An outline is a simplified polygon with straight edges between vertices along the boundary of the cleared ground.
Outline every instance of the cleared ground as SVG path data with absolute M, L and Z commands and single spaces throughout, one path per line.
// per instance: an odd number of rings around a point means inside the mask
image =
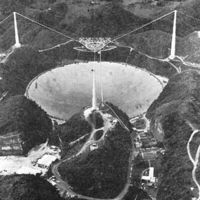
M 91 106 L 92 86 L 92 70 L 94 67 L 96 74 L 97 95 L 99 104 L 101 99 L 100 90 L 100 80 L 102 79 L 103 90 L 104 94 L 104 101 L 111 102 L 119 107 L 129 115 L 129 117 L 135 116 L 146 111 L 151 104 L 158 96 L 162 90 L 162 85 L 160 81 L 148 72 L 132 66 L 119 63 L 104 62 L 100 63 L 96 62 L 89 62 L 87 63 L 80 63 L 72 64 L 57 68 L 42 74 L 35 78 L 27 87 L 26 96 L 35 101 L 50 115 L 62 119 L 67 119 L 79 111 L 86 106 Z
M 45 155 L 52 155 L 56 157 L 54 158 L 60 159 L 60 150 L 58 149 L 56 150 L 50 146 L 47 145 L 47 142 L 37 146 L 38 147 L 32 149 L 25 158 L 25 156 L 0 156 L 0 164 L 1 162 L 0 169 L 0 175 L 22 174 L 35 174 L 40 173 L 45 174 L 48 170 L 49 165 L 47 168 L 42 168 L 37 165 L 37 161 Z M 33 164 L 34 162 L 35 164 L 35 165 Z

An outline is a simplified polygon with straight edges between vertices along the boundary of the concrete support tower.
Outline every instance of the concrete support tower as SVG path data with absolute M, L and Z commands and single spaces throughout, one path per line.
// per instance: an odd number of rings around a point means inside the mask
M 176 31 L 177 17 L 177 10 L 175 10 L 174 13 L 173 29 L 172 38 L 171 46 L 171 50 L 170 54 L 169 59 L 174 59 L 175 58 L 176 44 Z
M 14 23 L 15 37 L 15 45 L 13 45 L 17 48 L 21 47 L 21 45 L 19 41 L 18 27 L 17 24 L 16 12 L 13 12 L 14 18 Z

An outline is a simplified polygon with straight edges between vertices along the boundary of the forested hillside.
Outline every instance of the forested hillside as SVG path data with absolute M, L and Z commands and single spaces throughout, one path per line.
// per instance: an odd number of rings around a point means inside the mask
M 1 184 L 0 191 L 0 198 L 4 200 L 27 200 L 31 199 L 32 200 L 48 200 L 46 199 L 53 200 L 62 200 L 57 191 L 52 185 L 45 180 L 39 176 L 27 175 L 10 175 L 12 176 L 8 176 L 0 177 L 0 186 Z
M 24 94 L 26 90 L 26 88 L 29 82 L 36 76 L 42 72 L 43 72 L 54 67 L 55 67 L 55 61 L 51 58 L 44 55 L 40 54 L 36 51 L 30 47 L 28 47 L 24 46 L 24 47 L 13 50 L 15 51 L 10 55 L 8 57 L 4 63 L 1 63 L 1 67 L 0 72 L 2 79 L 0 83 L 1 90 L 4 91 L 8 91 L 9 95 L 9 96 L 14 95 L 20 94 Z
M 131 154 L 132 145 L 131 142 L 130 132 L 128 131 L 118 122 L 115 127 L 107 131 L 102 141 L 98 143 L 99 138 L 98 136 L 98 132 L 96 132 L 96 140 L 99 146 L 96 150 L 90 150 L 90 148 L 86 149 L 81 153 L 77 155 L 74 153 L 72 159 L 66 159 L 66 161 L 63 161 L 59 167 L 59 171 L 63 179 L 67 181 L 72 188 L 73 186 L 73 191 L 83 195 L 99 198 L 113 198 L 117 196 L 122 191 L 126 184 L 129 166 L 129 157 Z M 77 137 L 82 136 L 87 133 L 91 134 L 87 123 L 84 123 L 84 120 L 80 121 L 82 116 L 77 114 L 76 117 L 74 117 L 67 122 L 69 126 L 71 123 L 71 128 L 67 132 L 66 138 L 72 139 L 72 134 Z M 117 114 L 120 119 L 123 120 L 126 125 L 130 127 L 130 124 L 128 120 L 128 116 L 118 108 L 111 104 L 109 104 Z M 99 121 L 97 117 L 95 117 L 96 120 L 95 125 Z M 107 113 L 111 113 L 115 117 L 111 110 Z M 66 125 L 65 130 L 68 130 Z M 101 132 L 100 137 L 101 139 L 102 134 Z M 83 127 L 80 129 L 81 125 Z
M 200 75 L 198 71 L 191 71 L 193 70 L 183 72 L 172 77 L 168 84 L 158 98 L 150 107 L 147 113 L 147 117 L 151 118 L 151 129 L 157 139 L 163 142 L 166 149 L 166 151 L 162 161 L 162 165 L 161 176 L 159 182 L 157 200 L 185 200 L 189 199 L 193 196 L 197 196 L 197 189 L 192 178 L 192 164 L 188 156 L 187 145 L 189 139 L 194 129 L 198 129 L 200 126 L 199 116 L 200 118 L 200 95 L 199 91 L 200 87 Z M 199 145 L 199 134 L 196 134 L 195 138 L 192 140 L 191 145 L 192 156 L 195 156 Z M 197 176 L 199 180 L 199 170 L 197 170 Z M 191 186 L 196 189 L 191 190 Z
M 29 100 L 26 97 L 19 95 L 11 97 L 10 98 L 0 103 L 0 135 L 5 135 L 10 132 L 17 131 L 20 135 L 20 137 L 22 141 L 22 145 L 24 153 L 24 154 L 28 153 L 29 150 L 35 146 L 45 142 L 49 136 L 52 127 L 51 122 L 47 115 L 41 108 L 36 105 L 36 103 Z

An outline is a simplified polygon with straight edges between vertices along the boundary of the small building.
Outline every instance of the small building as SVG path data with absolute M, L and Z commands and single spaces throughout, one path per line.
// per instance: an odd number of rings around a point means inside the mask
M 51 176 L 53 177 L 50 177 L 47 181 L 53 185 L 54 187 L 56 185 L 56 181 L 57 181 L 55 176 Z
M 17 131 L 13 131 L 15 132 L 10 132 L 5 135 L 1 136 L 0 137 L 0 156 L 15 155 L 22 155 L 23 153 L 22 142 L 20 138 L 20 133 Z
M 38 167 L 48 169 L 52 163 L 58 159 L 58 157 L 54 155 L 45 154 L 45 155 L 40 158 L 37 162 Z
M 140 150 L 141 155 L 143 159 L 144 160 L 148 161 L 151 160 L 155 160 L 158 156 L 158 149 L 160 148 L 144 148 L 146 149 L 142 148 Z
M 134 140 L 135 147 L 137 148 L 141 148 L 142 147 L 142 143 L 140 139 L 141 138 L 137 136 Z
M 96 143 L 94 143 L 90 145 L 90 151 L 92 151 L 98 149 L 98 144 Z
M 142 172 L 141 179 L 142 183 L 147 185 L 148 186 L 156 186 L 156 185 L 158 181 L 158 180 L 154 175 L 154 167 L 150 167 L 146 169 Z

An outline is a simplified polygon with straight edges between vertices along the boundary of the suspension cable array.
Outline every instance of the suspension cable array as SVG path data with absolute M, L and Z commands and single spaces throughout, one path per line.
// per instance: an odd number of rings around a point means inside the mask
M 113 42 L 114 42 L 122 38 L 135 32 L 146 27 L 147 26 L 148 26 L 153 23 L 170 15 L 174 13 L 176 11 L 171 11 L 173 12 L 170 12 L 166 14 L 162 15 L 162 16 L 155 19 L 139 27 L 134 29 L 131 31 L 120 36 L 118 36 L 112 40 L 110 41 Z
M 12 16 L 13 16 L 13 13 L 12 13 L 9 15 L 1 21 L 0 22 L 0 26 L 2 24 L 8 19 Z
M 29 21 L 42 27 L 49 30 L 62 36 L 68 39 L 76 41 L 76 39 L 69 36 L 65 34 L 50 27 L 40 23 L 32 19 L 21 14 L 16 12 L 16 15 L 20 16 L 25 19 Z
M 172 35 L 170 51 L 170 54 L 168 58 L 164 59 L 161 61 L 166 61 L 168 62 L 176 57 L 176 39 L 177 13 L 179 12 L 184 15 L 194 20 L 196 20 L 200 21 L 200 19 L 198 19 L 188 15 L 181 11 L 174 10 L 159 17 L 151 21 L 124 34 L 118 36 L 114 38 L 106 37 L 108 38 L 100 38 L 102 37 L 96 38 L 86 38 L 82 37 L 78 39 L 74 38 L 63 33 L 55 29 L 45 25 L 19 13 L 15 12 L 14 12 L 1 21 L 0 20 L 0 25 L 2 24 L 13 15 L 14 19 L 15 44 L 14 47 L 16 48 L 21 47 L 20 39 L 18 30 L 17 17 L 21 17 L 26 20 L 39 26 L 55 33 L 68 39 L 67 41 L 48 48 L 39 50 L 39 52 L 43 52 L 53 50 L 51 49 L 62 47 L 60 46 L 66 45 L 73 41 L 75 41 L 82 45 L 81 47 L 75 47 L 73 48 L 79 51 L 89 52 L 93 52 L 94 54 L 94 62 L 95 60 L 95 54 L 98 53 L 99 55 L 99 61 L 101 64 L 102 56 L 102 52 L 111 50 L 118 47 L 117 42 L 117 41 L 144 28 L 168 16 L 173 15 L 174 17 L 173 22 Z M 96 107 L 96 82 L 95 71 L 94 66 L 92 70 L 93 74 L 93 98 L 92 103 L 93 107 Z M 101 92 L 101 101 L 103 102 L 104 98 L 103 94 L 102 73 L 102 69 L 100 69 L 101 71 L 101 77 L 100 84 Z M 126 61 L 129 57 L 131 53 L 134 48 L 130 45 L 130 50 L 129 54 L 126 59 Z M 148 58 L 152 57 L 147 55 Z M 109 44 L 115 44 L 113 45 L 108 46 L 110 45 Z M 158 58 L 158 60 L 161 60 L 161 59 Z
M 155 19 L 145 24 L 126 33 L 116 37 L 112 39 L 110 38 L 103 38 L 103 42 L 101 38 L 81 38 L 77 39 L 63 33 L 55 29 L 45 25 L 35 20 L 21 14 L 17 12 L 13 12 L 0 22 L 0 26 L 3 23 L 13 15 L 14 16 L 15 32 L 15 36 L 16 42 L 15 46 L 20 46 L 20 41 L 19 43 L 20 38 L 18 33 L 17 20 L 17 16 L 19 16 L 29 21 L 46 29 L 66 38 L 70 40 L 71 41 L 76 41 L 80 43 L 88 49 L 94 51 L 94 50 L 97 52 L 101 50 L 107 46 L 108 44 L 113 43 L 117 41 L 122 38 L 123 38 L 140 30 L 168 16 L 172 14 L 174 14 L 173 30 L 172 35 L 172 40 L 171 49 L 172 51 L 169 57 L 173 59 L 175 56 L 175 51 L 174 49 L 175 45 L 176 31 L 176 27 L 177 13 L 180 13 L 187 17 L 191 18 L 191 19 L 200 21 L 200 19 L 196 18 L 184 13 L 185 12 L 181 11 L 174 10 Z M 51 48 L 56 48 L 61 46 L 62 45 L 68 44 L 68 42 L 64 43 L 53 46 L 55 47 L 44 49 L 44 50 L 45 51 L 53 49 Z M 43 50 L 40 50 L 42 52 Z

